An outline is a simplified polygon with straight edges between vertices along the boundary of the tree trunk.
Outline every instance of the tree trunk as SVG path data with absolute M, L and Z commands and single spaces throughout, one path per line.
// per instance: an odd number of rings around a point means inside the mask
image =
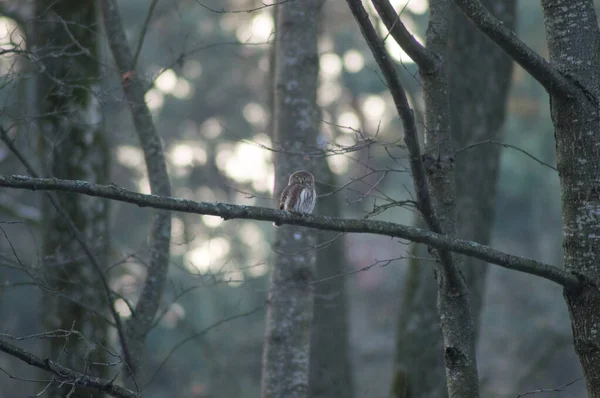
M 109 146 L 102 128 L 102 116 L 100 107 L 93 93 L 100 77 L 97 59 L 98 27 L 97 13 L 93 1 L 64 1 L 37 0 L 35 14 L 38 19 L 34 27 L 33 38 L 45 70 L 38 78 L 37 92 L 42 164 L 47 175 L 62 178 L 93 181 L 104 184 L 109 180 Z M 46 357 L 55 360 L 70 368 L 99 377 L 106 377 L 108 367 L 91 364 L 107 362 L 106 352 L 97 343 L 107 346 L 107 324 L 101 315 L 106 312 L 106 296 L 95 288 L 101 285 L 100 277 L 85 255 L 81 245 L 75 239 L 66 222 L 50 204 L 48 200 L 43 201 L 43 257 L 44 275 L 51 291 L 45 290 L 42 306 L 45 329 L 49 331 L 60 329 L 77 331 L 82 335 L 70 334 L 67 344 L 62 338 L 48 338 Z M 107 267 L 109 248 L 109 209 L 108 200 L 57 193 L 58 202 L 84 237 L 101 267 Z M 69 392 L 71 386 L 53 386 L 47 390 L 50 397 L 62 397 Z M 102 393 L 78 388 L 77 394 L 100 397 Z
M 550 63 L 577 84 L 581 90 L 570 97 L 551 94 L 551 113 L 554 125 L 557 150 L 557 166 L 561 183 L 565 265 L 567 269 L 585 278 L 589 282 L 579 291 L 565 290 L 565 296 L 571 316 L 575 348 L 582 365 L 590 398 L 600 396 L 600 292 L 597 287 L 600 282 L 600 211 L 600 155 L 598 149 L 600 142 L 599 100 L 600 96 L 600 65 L 598 55 L 600 44 L 600 33 L 592 0 L 542 0 L 545 20 Z
M 340 275 L 348 271 L 344 236 L 333 232 L 320 231 L 318 240 L 319 246 L 317 257 L 316 281 L 337 276 L 315 284 L 314 317 L 311 339 L 310 370 L 310 398 L 342 397 L 347 398 L 353 398 L 353 382 L 351 368 L 349 346 L 349 326 L 346 287 L 346 277 Z M 336 195 L 330 195 L 319 200 L 319 214 L 337 218 L 342 216 L 340 209 L 340 198 Z M 336 179 L 329 167 L 325 158 L 320 158 L 318 162 L 318 174 L 321 178 L 323 188 L 321 192 L 332 191 L 331 187 L 336 186 Z
M 508 91 L 512 70 L 512 61 L 502 50 L 491 43 L 488 38 L 473 27 L 456 7 L 451 7 L 451 24 L 448 43 L 448 83 L 450 100 L 451 128 L 454 147 L 458 150 L 470 144 L 487 140 L 501 140 Z M 417 259 L 411 259 L 406 279 L 397 333 L 396 370 L 392 392 L 392 397 L 441 397 L 447 395 L 442 352 L 442 341 L 436 309 L 435 294 L 435 284 L 428 264 Z M 491 145 L 481 145 L 468 151 L 457 153 L 455 162 L 457 193 L 457 236 L 485 244 L 489 243 L 494 215 L 495 189 L 499 167 L 500 147 Z M 470 294 L 475 334 L 477 336 L 485 279 L 487 268 L 482 261 L 469 257 L 463 257 L 462 273 L 466 279 Z M 510 28 L 514 28 L 515 0 L 505 0 L 494 3 L 495 14 Z M 428 257 L 424 248 L 413 247 L 413 253 L 417 258 Z M 490 4 L 490 0 L 483 1 Z
M 451 5 L 447 0 L 431 0 L 430 5 L 430 20 L 427 32 L 427 47 L 442 59 L 442 64 L 435 73 L 420 69 L 420 74 L 423 85 L 425 109 L 425 149 L 423 157 L 435 213 L 443 233 L 456 236 L 456 186 L 454 160 L 454 149 L 452 140 L 449 99 L 448 72 L 446 63 Z M 439 251 L 435 274 L 437 282 L 437 306 L 444 342 L 444 360 L 448 395 L 452 397 L 474 398 L 479 396 L 478 376 L 475 353 L 475 336 L 470 306 L 469 292 L 464 279 L 460 272 L 461 258 L 448 252 Z
M 119 72 L 124 93 L 130 110 L 137 135 L 144 155 L 151 193 L 158 196 L 171 197 L 170 179 L 167 170 L 161 139 L 157 131 L 151 114 L 144 98 L 145 92 L 141 79 L 137 74 L 134 55 L 129 46 L 116 0 L 103 0 L 98 3 L 103 16 L 104 27 L 109 45 Z M 170 212 L 165 210 L 157 210 L 153 213 L 149 236 L 149 247 L 150 259 L 145 280 L 133 313 L 126 326 L 125 336 L 121 336 L 122 347 L 126 361 L 125 372 L 128 376 L 135 376 L 141 368 L 146 338 L 154 325 L 154 319 L 158 310 L 167 279 L 169 264 L 171 233 L 171 221 Z M 133 377 L 127 377 L 129 388 L 135 388 Z
M 266 332 L 263 362 L 262 398 L 308 397 L 310 329 L 313 316 L 313 286 L 309 283 L 314 279 L 316 232 L 302 227 L 284 225 L 276 231 L 274 264 L 270 279 L 267 308 Z M 291 173 L 297 170 L 314 171 L 314 161 L 307 156 L 297 155 L 315 149 L 319 122 L 316 98 L 319 62 L 317 48 L 318 24 L 323 0 L 306 0 L 302 2 L 287 2 L 279 5 L 276 44 L 276 52 L 274 120 L 274 146 L 281 149 L 275 156 L 276 175 L 274 192 L 279 196 Z

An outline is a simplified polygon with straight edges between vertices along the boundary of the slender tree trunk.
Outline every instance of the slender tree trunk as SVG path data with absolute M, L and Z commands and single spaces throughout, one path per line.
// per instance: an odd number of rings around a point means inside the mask
M 446 65 L 451 3 L 447 0 L 431 0 L 430 5 L 430 20 L 427 32 L 427 48 L 436 53 L 442 60 L 442 64 L 435 73 L 421 69 L 420 74 L 423 85 L 425 108 L 425 140 L 424 163 L 436 215 L 443 233 L 456 236 L 456 186 L 454 162 L 454 149 L 452 139 L 449 99 L 448 70 Z M 464 279 L 460 272 L 461 258 L 448 252 L 438 252 L 439 261 L 436 266 L 437 294 L 437 305 L 444 342 L 444 360 L 448 395 L 452 397 L 474 398 L 479 396 L 479 389 L 475 350 L 475 336 L 470 306 L 470 296 Z
M 319 231 L 317 259 L 316 279 L 317 281 L 337 275 L 339 276 L 315 284 L 314 317 L 311 339 L 310 370 L 310 397 L 315 398 L 343 397 L 348 398 L 353 398 L 353 384 L 349 348 L 349 325 L 345 277 L 340 275 L 347 271 L 347 261 L 344 237 L 337 233 Z M 340 198 L 336 195 L 330 195 L 319 199 L 319 214 L 337 218 L 342 216 L 340 209 Z M 336 179 L 329 167 L 325 158 L 320 158 L 318 162 L 318 174 L 321 178 L 322 186 L 321 192 L 332 191 L 331 187 L 336 185 Z
M 101 110 L 93 94 L 100 78 L 97 58 L 98 20 L 93 1 L 64 1 L 37 0 L 36 5 L 34 32 L 35 46 L 45 69 L 38 79 L 37 91 L 42 163 L 46 175 L 62 178 L 94 181 L 103 184 L 109 182 L 109 147 L 103 130 Z M 71 329 L 82 333 L 69 335 L 67 344 L 62 338 L 47 339 L 47 357 L 70 368 L 99 377 L 106 377 L 108 367 L 91 364 L 107 362 L 106 352 L 96 344 L 107 345 L 107 323 L 95 311 L 106 314 L 106 296 L 95 288 L 101 284 L 100 277 L 85 255 L 81 245 L 74 238 L 65 221 L 50 204 L 48 200 L 43 201 L 43 262 L 46 281 L 54 292 L 45 291 L 42 305 L 46 330 Z M 84 236 L 95 257 L 102 268 L 107 266 L 109 247 L 109 208 L 107 200 L 58 193 L 56 197 L 77 228 Z M 53 386 L 46 391 L 53 397 L 62 397 L 70 391 L 70 386 L 61 387 Z M 99 397 L 104 395 L 96 391 L 79 389 L 76 394 Z
M 451 7 L 451 25 L 448 42 L 448 85 L 450 101 L 451 128 L 454 147 L 458 150 L 470 144 L 487 140 L 501 140 L 513 60 L 474 27 L 456 7 Z M 435 289 L 432 272 L 426 263 L 417 259 L 429 256 L 423 248 L 413 244 L 412 252 L 417 258 L 411 259 L 404 287 L 397 334 L 396 369 L 392 391 L 393 397 L 441 397 L 447 395 L 442 352 L 443 345 L 436 308 Z M 457 233 L 460 237 L 485 244 L 489 243 L 494 215 L 495 190 L 500 156 L 500 146 L 480 145 L 470 150 L 457 153 L 455 162 L 457 193 Z M 479 260 L 469 257 L 463 257 L 462 273 L 466 279 L 470 294 L 475 335 L 477 335 L 487 267 Z M 510 28 L 514 28 L 515 14 L 515 0 L 493 1 L 495 14 Z M 486 5 L 491 5 L 492 0 L 485 0 Z
M 99 3 L 103 18 L 105 32 L 119 73 L 125 96 L 144 155 L 151 193 L 155 195 L 167 197 L 171 196 L 171 186 L 161 140 L 154 124 L 153 119 L 144 98 L 144 87 L 136 71 L 135 59 L 127 40 L 116 0 L 101 0 Z M 152 222 L 149 233 L 149 250 L 150 260 L 145 281 L 133 313 L 126 326 L 126 338 L 121 339 L 125 356 L 129 362 L 124 369 L 129 376 L 136 376 L 142 364 L 146 338 L 154 324 L 154 320 L 160 304 L 168 274 L 171 234 L 171 221 L 170 212 L 165 210 L 156 210 L 152 216 Z M 129 388 L 134 388 L 133 377 L 128 377 Z
M 313 315 L 313 286 L 309 283 L 314 279 L 316 232 L 305 228 L 285 225 L 276 231 L 274 265 L 271 273 L 268 297 L 266 331 L 263 364 L 262 398 L 291 398 L 308 396 L 310 331 Z M 276 44 L 275 78 L 276 82 L 274 110 L 274 145 L 282 150 L 275 157 L 276 173 L 274 193 L 280 194 L 291 173 L 297 170 L 314 171 L 314 161 L 305 156 L 296 155 L 315 148 L 319 122 L 316 98 L 319 65 L 317 48 L 318 26 L 323 0 L 307 0 L 300 2 L 286 2 L 279 5 Z
M 457 7 L 452 6 L 452 27 L 450 32 L 448 58 L 451 121 L 455 150 L 460 151 L 456 156 L 457 212 L 457 236 L 484 244 L 489 244 L 493 225 L 501 147 L 493 144 L 483 144 L 468 150 L 463 150 L 466 146 L 487 140 L 502 141 L 508 96 L 513 68 L 513 60 L 474 27 Z M 485 280 L 488 268 L 483 261 L 464 256 L 462 272 L 466 279 L 471 295 L 471 305 L 476 334 L 478 334 L 481 307 L 485 289 Z M 484 0 L 482 1 L 507 28 L 514 29 L 516 17 L 516 0 Z
M 600 122 L 599 118 L 600 78 L 600 33 L 592 0 L 542 0 L 548 43 L 550 63 L 573 81 L 582 89 L 571 97 L 551 95 L 551 113 L 554 125 L 557 150 L 557 165 L 561 182 L 565 263 L 567 269 L 585 278 L 589 283 L 578 291 L 564 291 L 571 317 L 575 348 L 582 365 L 590 398 L 600 396 L 600 291 L 597 287 L 600 283 L 600 219 Z

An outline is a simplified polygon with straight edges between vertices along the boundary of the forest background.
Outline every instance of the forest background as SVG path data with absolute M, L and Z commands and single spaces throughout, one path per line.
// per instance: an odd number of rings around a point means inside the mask
M 275 30 L 274 9 L 253 1 L 146 1 L 119 1 L 122 23 L 133 50 L 144 36 L 137 60 L 137 75 L 146 87 L 145 98 L 164 147 L 174 197 L 269 207 L 276 206 L 271 128 L 272 46 Z M 265 303 L 274 231 L 270 223 L 173 213 L 168 282 L 161 303 L 160 317 L 147 337 L 144 370 L 151 382 L 144 391 L 146 397 L 259 397 L 265 320 Z M 337 150 L 326 157 L 329 172 L 316 173 L 319 195 L 335 191 L 335 208 L 344 219 L 366 217 L 407 224 L 415 222 L 415 209 L 398 203 L 411 199 L 411 182 L 402 150 L 396 149 L 393 158 L 387 149 L 397 141 L 401 126 L 391 97 L 347 5 L 340 1 L 325 1 L 319 35 L 319 74 L 318 103 L 322 112 L 318 143 L 334 145 Z M 543 279 L 494 267 L 485 274 L 477 349 L 482 397 L 508 397 L 537 388 L 551 388 L 581 378 L 581 368 L 573 349 L 569 316 L 559 286 Z M 489 146 L 501 147 L 501 151 L 490 246 L 551 264 L 563 263 L 559 180 L 555 169 L 555 144 L 546 91 L 516 64 L 511 76 L 501 143 L 483 143 L 467 148 L 456 148 L 457 156 Z M 345 295 L 343 307 L 335 303 L 332 310 L 348 314 L 348 351 L 335 360 L 348 362 L 354 396 L 386 396 L 392 388 L 399 317 L 405 293 L 410 247 L 378 235 L 321 233 L 324 244 L 319 247 L 317 286 L 335 282 Z M 0 310 L 3 332 L 13 336 L 29 336 L 48 330 L 44 315 L 62 305 L 47 300 L 36 271 L 45 259 L 42 194 L 3 188 L 0 192 Z M 98 82 L 93 88 L 110 157 L 110 182 L 138 192 L 150 193 L 145 164 L 128 108 L 123 104 L 121 82 L 108 44 L 102 32 L 97 55 L 101 65 Z M 110 206 L 110 288 L 123 297 L 114 304 L 125 319 L 129 310 L 125 301 L 138 297 L 147 265 L 150 221 L 147 209 L 115 202 Z M 33 63 L 9 51 L 0 57 L 0 119 L 22 154 L 39 170 L 44 170 L 35 113 L 37 99 L 36 76 L 41 73 Z M 26 49 L 38 39 L 27 37 L 35 2 L 2 1 L 0 9 L 0 43 L 3 50 Z M 547 56 L 543 18 L 538 2 L 518 1 L 515 33 L 542 56 Z M 415 65 L 390 37 L 385 44 L 402 77 L 422 129 L 422 89 Z M 427 22 L 428 3 L 424 0 L 392 1 L 409 30 L 423 42 Z M 0 376 L 0 395 L 8 397 L 40 392 L 44 385 Z M 27 174 L 22 163 L 7 145 L 0 144 L 1 174 Z M 2 354 L 0 367 L 15 376 L 34 378 L 30 367 Z M 48 342 L 59 337 L 25 338 L 22 347 L 40 354 Z M 340 260 L 332 240 L 345 252 L 344 274 L 328 272 L 326 264 Z M 586 396 L 584 381 L 568 385 L 568 397 Z M 325 296 L 316 296 L 315 308 L 332 306 Z M 327 207 L 318 204 L 316 214 L 331 215 Z M 384 24 L 378 20 L 378 30 L 385 37 Z

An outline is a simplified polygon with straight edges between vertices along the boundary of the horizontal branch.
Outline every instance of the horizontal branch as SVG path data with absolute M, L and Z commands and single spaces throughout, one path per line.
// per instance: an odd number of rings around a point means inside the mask
M 57 382 L 65 384 L 72 384 L 77 386 L 95 389 L 99 391 L 104 392 L 114 397 L 123 398 L 136 398 L 140 396 L 132 391 L 114 384 L 112 380 L 107 380 L 80 373 L 65 367 L 49 359 L 42 359 L 29 352 L 24 350 L 5 341 L 0 340 L 0 351 L 4 352 L 29 364 L 40 369 L 53 373 Z
M 542 277 L 557 283 L 567 288 L 577 288 L 582 285 L 577 276 L 557 267 L 530 259 L 504 253 L 475 242 L 435 233 L 427 230 L 390 222 L 360 219 L 340 219 L 324 216 L 304 215 L 300 216 L 284 211 L 260 207 L 211 202 L 202 202 L 184 199 L 142 194 L 126 190 L 113 184 L 107 186 L 94 184 L 85 181 L 71 180 L 30 178 L 25 176 L 0 176 L 0 186 L 19 189 L 60 191 L 82 194 L 135 204 L 141 207 L 149 207 L 189 213 L 218 216 L 226 220 L 233 219 L 251 219 L 261 221 L 268 221 L 347 233 L 367 233 L 398 238 L 429 245 L 442 250 L 448 250 L 475 258 L 510 269 Z
M 513 31 L 506 27 L 500 20 L 493 16 L 489 10 L 482 4 L 480 0 L 454 0 L 455 3 L 477 28 L 487 35 L 491 40 L 499 46 L 515 61 L 533 77 L 551 94 L 567 96 L 571 96 L 580 90 L 577 86 L 550 64 L 541 56 L 529 47 L 516 36 Z

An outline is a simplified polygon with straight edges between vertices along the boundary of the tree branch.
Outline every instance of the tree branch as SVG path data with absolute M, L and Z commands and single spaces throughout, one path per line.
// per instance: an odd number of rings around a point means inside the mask
M 372 0 L 372 3 L 393 38 L 418 66 L 424 73 L 433 73 L 439 66 L 440 61 L 436 54 L 425 47 L 415 39 L 405 26 L 389 1 L 390 0 Z
M 542 57 L 524 43 L 508 28 L 499 20 L 493 16 L 487 8 L 481 4 L 480 0 L 454 0 L 454 2 L 479 30 L 483 32 L 495 43 L 499 46 L 513 59 L 541 84 L 550 94 L 565 96 L 571 96 L 580 91 L 580 89 L 557 69 L 551 65 Z
M 285 211 L 259 207 L 213 202 L 201 202 L 183 199 L 142 194 L 126 190 L 114 184 L 108 186 L 93 184 L 85 181 L 71 180 L 30 178 L 25 176 L 8 176 L 0 175 L 0 186 L 20 189 L 39 190 L 50 190 L 84 194 L 135 204 L 141 207 L 149 207 L 189 213 L 218 216 L 226 220 L 235 219 L 249 219 L 310 227 L 325 230 L 352 233 L 367 233 L 398 238 L 429 245 L 438 249 L 451 251 L 473 257 L 510 269 L 542 277 L 565 287 L 575 289 L 581 287 L 582 283 L 577 276 L 554 266 L 533 260 L 501 252 L 482 244 L 439 234 L 426 230 L 390 222 L 354 219 L 345 219 L 308 215 L 299 216 Z
M 148 12 L 139 37 L 132 63 L 133 66 L 132 69 L 135 69 L 145 38 L 150 22 L 153 12 L 159 0 L 152 0 L 152 3 L 150 4 Z
M 102 283 L 103 290 L 106 298 L 109 311 L 114 321 L 126 366 L 131 366 L 132 358 L 122 321 L 114 305 L 113 298 L 113 293 L 108 283 L 107 278 L 103 271 L 101 266 L 89 245 L 87 243 L 85 237 L 74 222 L 68 213 L 64 209 L 57 198 L 53 196 L 51 192 L 47 192 L 47 198 L 56 211 L 64 221 L 73 238 L 78 242 L 86 256 L 89 260 Z M 30 163 L 21 152 L 14 144 L 2 126 L 0 126 L 0 139 L 20 161 L 30 175 L 35 178 L 39 178 L 39 175 Z
M 171 196 L 170 180 L 168 175 L 161 141 L 144 98 L 144 88 L 140 79 L 134 72 L 134 58 L 128 44 L 116 0 L 99 1 L 104 19 L 104 25 L 110 47 L 121 76 L 121 81 L 127 102 L 130 108 L 133 121 L 144 154 L 151 191 L 154 195 Z M 159 307 L 167 276 L 169 261 L 169 254 L 171 234 L 171 222 L 170 213 L 163 211 L 157 211 L 151 227 L 149 242 L 151 259 L 145 282 L 134 312 L 127 325 L 127 336 L 130 341 L 134 361 L 131 365 L 134 375 L 138 368 L 146 336 L 152 327 L 153 320 Z
M 409 152 L 409 161 L 417 198 L 418 208 L 423 215 L 429 227 L 436 232 L 441 232 L 441 228 L 433 209 L 426 177 L 426 173 L 421 156 L 414 113 L 410 107 L 402 84 L 396 73 L 395 68 L 386 51 L 382 42 L 370 21 L 368 14 L 362 4 L 361 0 L 346 0 L 374 57 L 381 70 L 393 99 L 396 109 L 404 128 L 404 140 Z
M 56 362 L 49 359 L 42 359 L 29 352 L 24 350 L 5 341 L 0 340 L 0 351 L 4 352 L 29 364 L 40 369 L 53 373 L 58 382 L 89 388 L 92 388 L 118 398 L 137 398 L 140 396 L 132 391 L 114 384 L 112 380 L 107 380 L 80 373 L 63 366 Z

